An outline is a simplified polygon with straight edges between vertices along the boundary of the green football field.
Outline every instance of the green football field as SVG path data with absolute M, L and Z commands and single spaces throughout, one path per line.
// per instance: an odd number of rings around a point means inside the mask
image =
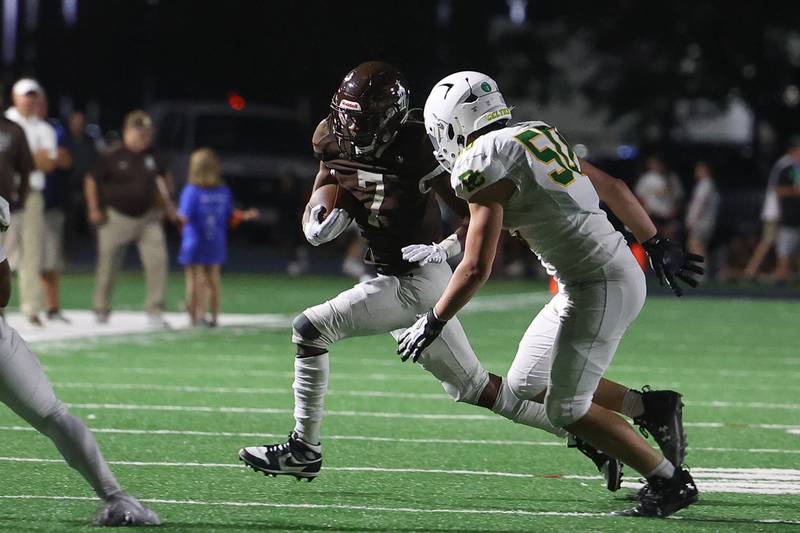
M 684 393 L 689 449 L 687 460 L 702 492 L 700 503 L 667 520 L 610 517 L 609 512 L 631 506 L 625 497 L 633 488 L 607 493 L 593 465 L 552 436 L 501 419 L 486 410 L 450 401 L 438 383 L 418 366 L 399 362 L 389 335 L 343 341 L 331 349 L 331 382 L 323 428 L 324 464 L 321 476 L 311 483 L 259 475 L 241 465 L 236 454 L 240 446 L 282 441 L 292 427 L 292 347 L 287 323 L 300 309 L 333 296 L 352 282 L 341 278 L 290 278 L 278 276 L 230 276 L 223 281 L 225 310 L 240 313 L 272 313 L 285 316 L 284 326 L 201 329 L 34 343 L 59 396 L 89 424 L 122 484 L 161 514 L 165 531 L 739 531 L 800 531 L 800 303 L 791 301 L 652 297 L 623 341 L 608 376 L 632 387 L 672 388 Z M 0 529 L 11 531 L 66 531 L 86 529 L 98 502 L 81 477 L 66 466 L 48 440 L 29 429 L 4 406 L 0 411 Z M 540 283 L 493 282 L 482 291 L 475 307 L 460 315 L 477 353 L 489 370 L 504 375 L 523 330 L 547 298 Z M 69 276 L 64 282 L 64 308 L 88 308 L 90 277 Z M 116 308 L 139 308 L 143 295 L 138 276 L 126 275 L 117 291 Z M 171 279 L 170 306 L 177 309 L 183 280 Z M 626 481 L 635 484 L 638 476 L 626 471 Z

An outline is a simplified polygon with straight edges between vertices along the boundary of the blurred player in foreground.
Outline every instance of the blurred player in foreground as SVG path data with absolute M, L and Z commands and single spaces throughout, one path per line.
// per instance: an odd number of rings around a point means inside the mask
M 615 230 L 598 204 L 601 198 L 644 245 L 656 274 L 680 295 L 676 277 L 693 286 L 697 284 L 688 273 L 702 274 L 701 256 L 686 255 L 680 247 L 662 236 L 625 184 L 575 157 L 570 146 L 555 128 L 538 121 L 508 125 L 511 114 L 494 80 L 478 72 L 458 72 L 437 82 L 424 107 L 425 124 L 441 164 L 452 171 L 451 184 L 457 195 L 469 202 L 470 216 L 464 256 L 439 300 L 400 337 L 398 353 L 415 359 L 430 345 L 490 276 L 500 231 L 504 228 L 524 239 L 559 283 L 560 292 L 539 313 L 526 331 L 506 381 L 515 395 L 522 399 L 543 401 L 548 420 L 632 467 L 648 479 L 636 508 L 623 513 L 638 516 L 666 516 L 696 501 L 699 494 L 689 472 L 654 449 L 601 399 L 610 396 L 625 397 L 625 388 L 600 379 L 610 364 L 622 335 L 644 305 L 646 286 L 644 276 L 621 234 Z
M 68 412 L 67 408 L 55 395 L 38 359 L 30 350 L 16 330 L 10 327 L 4 318 L 0 318 L 0 400 L 37 430 L 52 440 L 67 463 L 81 474 L 106 504 L 93 520 L 96 525 L 107 526 L 135 525 L 140 526 L 161 524 L 156 513 L 145 507 L 135 498 L 125 493 L 113 475 L 92 434 L 82 421 Z M 4 308 L 8 303 L 11 292 L 10 271 L 5 251 L 0 246 L 0 307 Z M 0 231 L 6 231 L 10 224 L 9 203 L 0 196 Z
M 379 276 L 359 284 L 324 303 L 307 309 L 293 321 L 293 341 L 296 345 L 294 394 L 296 426 L 285 443 L 240 449 L 240 457 L 250 467 L 270 475 L 286 474 L 311 480 L 318 475 L 322 462 L 320 429 L 329 373 L 329 345 L 341 339 L 390 332 L 395 336 L 419 314 L 429 308 L 442 293 L 452 272 L 446 260 L 460 253 L 461 247 L 457 234 L 441 239 L 441 217 L 433 190 L 461 217 L 467 214 L 466 203 L 456 198 L 447 181 L 447 175 L 433 156 L 433 149 L 422 122 L 410 112 L 407 82 L 393 66 L 379 62 L 367 62 L 355 68 L 344 79 L 331 104 L 331 115 L 320 123 L 313 137 L 314 154 L 320 161 L 314 192 L 304 219 L 304 234 L 314 246 L 334 239 L 350 225 L 353 216 L 369 245 L 368 257 L 376 266 Z M 484 407 L 514 422 L 538 428 L 563 437 L 567 432 L 548 423 L 542 404 L 517 398 L 503 379 L 486 371 L 477 359 L 458 320 L 453 320 L 444 327 L 441 336 L 422 353 L 418 361 L 441 382 L 445 390 L 454 400 Z M 581 452 L 589 456 L 604 474 L 609 490 L 618 490 L 621 476 L 619 463 L 582 442 L 575 443 Z M 339 196 L 353 197 L 352 216 L 344 208 L 332 208 L 321 221 L 320 214 L 327 208 L 313 203 L 318 190 L 333 186 Z M 648 428 L 663 424 L 652 406 L 648 417 L 644 409 L 639 413 Z M 679 450 L 681 438 L 673 430 L 675 449 Z M 642 394 L 635 393 L 641 406 Z

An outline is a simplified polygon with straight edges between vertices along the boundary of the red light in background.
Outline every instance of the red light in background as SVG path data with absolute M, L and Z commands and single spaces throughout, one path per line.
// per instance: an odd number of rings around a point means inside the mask
M 239 111 L 245 108 L 246 102 L 244 98 L 239 94 L 235 92 L 229 92 L 227 101 L 230 107 L 234 110 Z

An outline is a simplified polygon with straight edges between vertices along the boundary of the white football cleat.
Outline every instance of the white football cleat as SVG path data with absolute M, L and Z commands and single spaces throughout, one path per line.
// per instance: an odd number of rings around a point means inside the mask
M 135 497 L 127 495 L 122 495 L 115 497 L 109 501 L 105 507 L 99 511 L 94 520 L 94 524 L 98 526 L 147 526 L 160 525 L 161 521 L 157 514 L 150 509 L 142 505 Z

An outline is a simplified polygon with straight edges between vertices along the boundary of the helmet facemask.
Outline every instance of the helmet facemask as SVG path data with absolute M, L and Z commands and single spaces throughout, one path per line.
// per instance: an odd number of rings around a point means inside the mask
M 359 103 L 343 100 L 337 104 L 335 100 L 331 105 L 330 128 L 337 140 L 340 150 L 349 157 L 369 157 L 374 155 L 384 146 L 390 143 L 394 138 L 399 128 L 407 117 L 407 108 L 404 112 L 398 105 L 392 105 L 378 112 L 361 111 Z

